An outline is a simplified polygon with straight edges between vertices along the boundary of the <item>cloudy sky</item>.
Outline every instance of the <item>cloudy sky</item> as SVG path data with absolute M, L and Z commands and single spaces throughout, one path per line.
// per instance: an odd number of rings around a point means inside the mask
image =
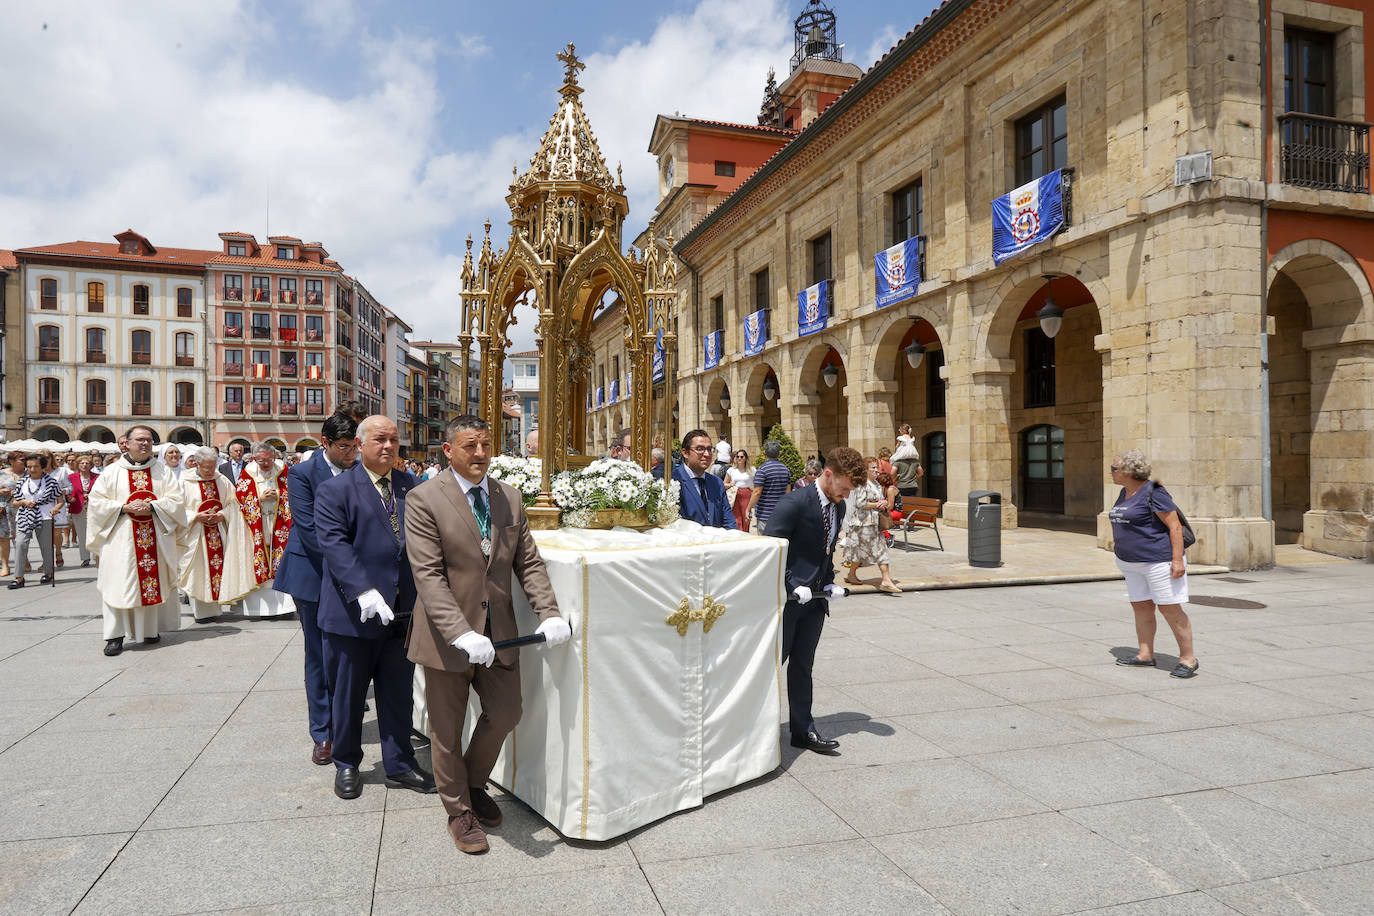
M 555 108 L 562 70 L 554 54 L 572 40 L 585 61 L 583 101 L 609 165 L 622 162 L 632 205 L 627 238 L 644 226 L 656 193 L 654 164 L 646 149 L 654 117 L 662 111 L 753 123 L 769 66 L 785 74 L 792 47 L 792 21 L 805 0 L 663 0 L 657 3 L 476 3 L 465 0 L 278 0 L 132 0 L 122 3 L 63 0 L 7 0 L 0 43 L 0 84 L 6 87 L 0 146 L 0 249 L 83 239 L 105 241 L 130 226 L 158 245 L 217 249 L 220 230 L 286 234 L 319 241 L 380 299 L 415 327 L 415 338 L 451 339 L 457 328 L 457 292 L 463 239 L 488 217 L 502 226 L 512 163 L 524 170 Z M 936 5 L 932 0 L 831 0 L 846 58 L 866 68 Z

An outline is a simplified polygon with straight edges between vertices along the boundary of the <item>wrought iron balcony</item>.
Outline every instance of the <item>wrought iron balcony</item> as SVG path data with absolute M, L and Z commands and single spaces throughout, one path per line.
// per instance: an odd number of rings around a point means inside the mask
M 132 415 L 137 416 L 151 416 L 151 405 L 146 403 L 134 403 L 132 407 Z
M 296 304 L 297 294 L 296 290 L 281 289 L 278 293 L 278 302 L 288 304 Z
M 243 329 L 241 325 L 225 325 L 223 331 L 223 336 L 227 338 L 242 338 L 243 334 Z
M 39 401 L 38 413 L 43 414 L 59 414 L 61 410 L 59 401 Z
M 224 404 L 224 412 L 227 414 L 243 414 L 243 403 L 240 401 L 226 401 Z
M 304 340 L 307 342 L 322 342 L 322 330 L 307 328 L 304 333 Z
M 287 364 L 279 366 L 279 375 L 282 377 L 296 378 L 298 374 L 298 367 L 293 363 L 291 364 Z
M 319 306 L 323 304 L 323 295 L 321 291 L 315 290 L 306 290 L 304 297 L 304 304 L 315 306 Z
M 223 299 L 226 301 L 243 301 L 243 291 L 242 287 L 225 287 L 223 290 Z
M 184 404 L 178 404 L 175 408 L 175 415 L 179 417 L 190 417 L 195 416 L 195 410 L 194 405 Z
M 1334 190 L 1358 193 L 1370 193 L 1369 124 L 1289 111 L 1279 117 L 1281 152 L 1281 179 L 1283 183 L 1320 190 Z
M 307 415 L 323 415 L 323 404 L 319 403 L 307 403 L 305 406 L 305 411 Z
M 295 415 L 298 411 L 297 403 L 283 403 L 279 405 L 279 413 L 284 414 Z
M 106 363 L 106 351 L 102 350 L 89 349 L 84 356 L 87 363 Z
M 90 415 L 106 415 L 106 402 L 102 401 L 88 401 L 86 412 Z
M 243 376 L 243 364 L 240 362 L 225 362 L 223 369 L 223 374 L 227 376 Z
M 252 414 L 257 415 L 269 415 L 271 412 L 271 404 L 262 402 L 254 402 L 251 407 Z
M 193 356 L 179 355 L 175 357 L 175 365 L 179 367 L 192 367 L 196 364 Z
M 150 351 L 139 351 L 137 350 L 132 352 L 132 365 L 151 365 L 152 360 Z
M 271 298 L 270 289 L 258 287 L 251 289 L 251 301 L 264 303 L 269 302 Z

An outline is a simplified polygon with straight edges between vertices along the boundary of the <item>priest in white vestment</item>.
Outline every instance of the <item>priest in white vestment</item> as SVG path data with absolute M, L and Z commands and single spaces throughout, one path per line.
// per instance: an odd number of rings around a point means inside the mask
M 179 540 L 181 559 L 179 587 L 187 595 L 197 623 L 208 623 L 219 617 L 223 605 L 237 602 L 255 587 L 248 557 L 249 537 L 239 510 L 234 488 L 218 468 L 218 453 L 211 447 L 203 446 L 191 451 L 193 463 L 180 480 L 189 524 L 181 530 Z
M 262 441 L 253 447 L 251 461 L 245 463 L 236 486 L 236 497 L 244 528 L 251 590 L 242 602 L 242 614 L 251 617 L 270 617 L 293 613 L 295 609 L 292 597 L 273 588 L 274 579 L 286 546 L 291 520 L 288 495 L 287 468 L 272 445 Z
M 186 522 L 181 486 L 168 469 L 156 467 L 152 454 L 154 435 L 149 427 L 135 426 L 128 432 L 128 453 L 103 469 L 88 497 L 87 549 L 102 556 L 96 580 L 103 606 L 105 655 L 114 656 L 121 653 L 126 638 L 156 644 L 162 631 L 179 629 L 179 605 L 176 593 L 178 573 L 177 533 Z

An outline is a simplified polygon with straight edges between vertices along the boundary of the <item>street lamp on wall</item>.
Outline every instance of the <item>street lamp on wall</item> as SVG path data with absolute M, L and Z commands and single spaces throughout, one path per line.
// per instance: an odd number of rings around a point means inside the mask
M 720 399 L 720 406 L 723 411 L 729 411 L 731 400 L 728 387 L 723 390 Z
M 912 343 L 907 347 L 904 350 L 908 364 L 913 369 L 917 368 L 921 365 L 926 349 L 918 340 L 914 339 Z
M 821 375 L 827 387 L 833 388 L 837 382 L 839 374 L 839 368 L 832 364 L 822 369 Z
M 763 383 L 762 393 L 765 400 L 770 401 L 776 399 L 778 392 L 777 384 L 771 375 Z
M 1061 329 L 1064 310 L 1053 301 L 1051 284 L 1056 275 L 1048 274 L 1043 276 L 1046 281 L 1047 296 L 1044 306 L 1036 312 L 1042 332 L 1049 338 L 1054 338 Z

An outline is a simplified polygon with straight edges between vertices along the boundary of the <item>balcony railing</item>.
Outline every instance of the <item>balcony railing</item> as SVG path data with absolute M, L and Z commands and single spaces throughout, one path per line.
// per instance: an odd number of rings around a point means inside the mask
M 270 290 L 263 288 L 254 288 L 251 292 L 251 301 L 265 303 L 270 301 Z
M 39 414 L 56 414 L 60 413 L 60 402 L 56 401 L 40 401 L 38 408 Z
M 243 376 L 243 364 L 239 362 L 229 362 L 224 364 L 223 369 L 223 374 L 227 376 Z
M 306 328 L 304 339 L 307 342 L 322 342 L 322 330 L 318 329 L 312 329 Z
M 242 414 L 244 404 L 240 401 L 226 401 L 223 406 L 225 414 Z
M 195 415 L 195 410 L 194 405 L 184 404 L 178 404 L 175 408 L 175 415 L 179 417 L 191 417 Z
M 284 289 L 279 291 L 278 296 L 278 303 L 295 304 L 297 300 L 297 292 L 294 290 L 288 290 Z
M 279 375 L 282 377 L 294 378 L 298 376 L 298 367 L 294 364 L 293 364 L 279 366 Z
M 59 348 L 55 347 L 40 347 L 38 350 L 38 360 L 55 362 L 59 360 Z
M 308 415 L 323 415 L 323 404 L 319 403 L 307 403 L 305 406 L 305 413 Z
M 243 301 L 243 289 L 240 287 L 225 287 L 223 290 L 223 299 L 226 301 Z
M 279 405 L 279 413 L 284 414 L 295 415 L 298 411 L 298 406 L 294 403 L 283 403 Z
M 323 304 L 323 296 L 322 292 L 318 291 L 307 290 L 304 296 L 304 304 L 318 306 Z
M 151 353 L 146 351 L 134 351 L 132 354 L 132 365 L 151 365 Z
M 1279 117 L 1281 149 L 1281 179 L 1283 183 L 1320 190 L 1333 190 L 1358 193 L 1370 193 L 1369 123 L 1290 112 Z
M 270 403 L 254 402 L 251 407 L 252 414 L 257 415 L 268 415 L 272 412 Z
M 137 416 L 150 416 L 152 412 L 151 409 L 151 405 L 146 403 L 134 403 L 132 406 L 132 415 Z
M 263 326 L 252 326 L 251 331 L 252 339 L 267 340 L 271 340 L 271 328 Z
M 278 336 L 281 341 L 297 341 L 297 328 L 291 327 L 280 327 L 278 331 Z
M 87 350 L 85 356 L 86 363 L 106 363 L 106 352 L 103 350 Z
M 175 365 L 179 367 L 192 367 L 196 364 L 193 356 L 179 355 L 175 357 Z
M 345 383 L 352 385 L 353 381 L 353 377 L 351 373 L 346 371 L 340 371 L 338 374 L 338 381 Z
M 106 402 L 102 401 L 88 401 L 86 411 L 88 415 L 106 415 Z
M 241 325 L 226 325 L 223 329 L 223 336 L 227 338 L 237 338 L 241 339 L 243 335 L 243 329 Z
M 252 365 L 251 377 L 257 379 L 267 379 L 271 377 L 271 372 L 269 364 L 256 363 Z

